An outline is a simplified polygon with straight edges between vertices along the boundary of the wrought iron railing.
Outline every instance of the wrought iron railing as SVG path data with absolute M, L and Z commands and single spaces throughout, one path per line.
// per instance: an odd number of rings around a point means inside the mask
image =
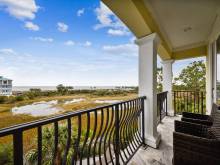
M 195 113 L 204 114 L 206 113 L 206 109 L 205 100 L 206 100 L 205 93 L 204 91 L 173 91 L 173 100 L 174 110 L 175 114 L 180 114 L 183 112 L 188 112 Z
M 159 122 L 161 122 L 166 115 L 167 117 L 167 97 L 168 91 L 166 91 L 164 92 L 158 93 L 157 96 L 157 111 L 159 118 Z
M 15 165 L 21 165 L 27 162 L 30 164 L 37 164 L 39 165 L 48 163 L 51 164 L 104 164 L 127 164 L 132 157 L 144 141 L 144 101 L 145 97 L 139 97 L 139 98 L 114 104 L 87 110 L 81 110 L 28 123 L 14 126 L 0 130 L 0 137 L 4 137 L 9 135 L 13 135 L 13 160 Z M 29 152 L 24 150 L 24 139 L 23 137 L 24 131 L 36 129 L 36 135 L 33 134 L 33 142 L 32 155 L 31 159 L 28 158 Z

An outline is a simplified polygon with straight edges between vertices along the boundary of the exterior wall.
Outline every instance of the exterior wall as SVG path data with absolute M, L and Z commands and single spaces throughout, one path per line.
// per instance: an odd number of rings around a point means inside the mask
M 12 80 L 6 79 L 0 79 L 0 95 L 3 96 L 7 96 L 12 95 Z

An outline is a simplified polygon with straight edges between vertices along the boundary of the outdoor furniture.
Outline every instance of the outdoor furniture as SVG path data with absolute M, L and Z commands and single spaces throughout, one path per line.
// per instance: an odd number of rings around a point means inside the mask
M 217 109 L 218 111 L 218 106 L 215 104 L 213 104 L 211 112 L 211 113 L 210 117 L 209 115 L 196 114 L 194 113 L 184 112 L 183 111 L 182 116 L 181 120 L 187 122 L 195 123 L 204 125 L 211 126 L 213 125 L 214 117 L 216 113 Z
M 216 127 L 210 127 L 203 125 L 192 123 L 180 121 L 175 121 L 175 131 L 173 134 L 173 155 L 174 153 L 173 161 L 173 165 L 220 165 L 220 146 L 219 125 L 216 125 Z

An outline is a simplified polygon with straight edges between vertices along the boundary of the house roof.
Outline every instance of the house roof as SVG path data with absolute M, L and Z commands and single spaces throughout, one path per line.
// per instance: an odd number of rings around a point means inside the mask
M 0 76 L 0 80 L 10 80 L 13 81 L 10 79 L 6 78 L 2 76 Z

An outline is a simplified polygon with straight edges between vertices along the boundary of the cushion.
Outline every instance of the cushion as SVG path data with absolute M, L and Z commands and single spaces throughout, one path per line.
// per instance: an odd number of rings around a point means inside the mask
M 206 135 L 208 139 L 216 139 L 215 130 L 211 127 L 212 128 L 208 128 L 207 131 L 207 135 Z

